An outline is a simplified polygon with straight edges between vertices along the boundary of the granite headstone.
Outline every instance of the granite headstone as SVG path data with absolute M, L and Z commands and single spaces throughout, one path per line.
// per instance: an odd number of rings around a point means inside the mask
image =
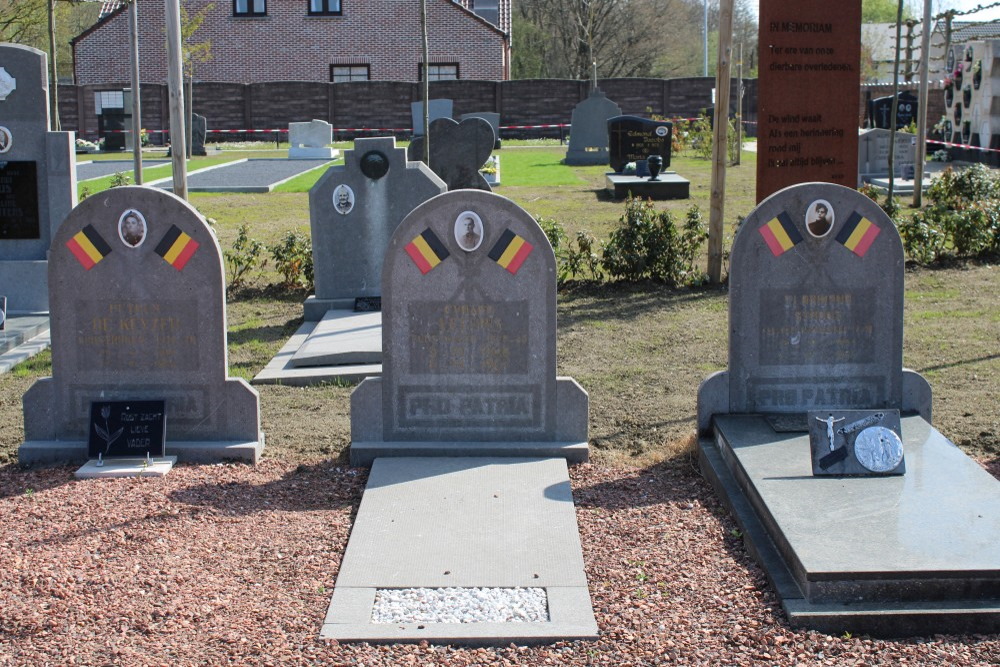
M 446 185 L 422 162 L 407 162 L 405 149 L 396 147 L 394 137 L 356 139 L 353 150 L 344 151 L 344 164 L 329 168 L 310 191 L 309 198 L 315 281 L 315 293 L 305 302 L 305 319 L 318 322 L 330 309 L 353 309 L 357 299 L 381 296 L 381 278 L 384 253 L 394 230 L 406 215 L 420 203 L 446 190 Z
M 613 117 L 621 115 L 621 109 L 617 104 L 607 98 L 603 92 L 594 88 L 587 99 L 579 103 L 572 112 L 569 144 L 564 162 L 569 165 L 601 165 L 608 164 L 609 154 L 608 149 L 609 143 L 607 120 Z
M 663 161 L 661 168 L 670 167 L 672 132 L 672 123 L 668 121 L 657 121 L 640 117 L 624 115 L 611 118 L 607 121 L 607 127 L 609 139 L 609 163 L 612 170 L 620 174 L 627 163 L 634 162 L 645 162 L 650 155 L 659 155 Z
M 289 158 L 310 158 L 335 157 L 334 149 L 329 146 L 333 140 L 333 129 L 331 124 L 322 120 L 315 119 L 308 122 L 295 122 L 289 123 Z
M 489 158 L 495 142 L 495 135 L 489 123 L 481 117 L 470 117 L 460 123 L 448 118 L 440 118 L 430 123 L 430 167 L 447 185 L 449 190 L 464 189 L 492 190 L 480 170 Z M 407 156 L 412 162 L 422 159 L 425 141 L 423 137 L 417 137 L 408 145 Z
M 916 121 L 919 101 L 912 92 L 904 91 L 898 94 L 898 100 L 896 116 L 896 126 L 900 131 Z M 892 95 L 871 100 L 869 108 L 869 115 L 872 128 L 890 129 L 893 100 Z
M 880 128 L 862 131 L 859 135 L 859 187 L 864 182 L 872 178 L 888 177 L 889 173 L 889 150 L 891 143 L 890 131 Z M 895 139 L 895 149 L 893 158 L 895 177 L 901 177 L 908 172 L 912 173 L 916 158 L 916 138 L 913 134 L 897 131 Z
M 165 400 L 169 426 L 167 451 L 181 460 L 206 461 L 241 459 L 256 462 L 265 443 L 260 428 L 258 393 L 242 379 L 227 377 L 227 340 L 225 293 L 221 250 L 205 219 L 184 200 L 160 190 L 139 185 L 115 188 L 85 200 L 69 215 L 54 238 L 49 263 L 49 283 L 51 310 L 52 376 L 35 382 L 23 398 L 25 441 L 18 453 L 22 463 L 86 459 L 90 405 L 95 401 Z
M 393 451 L 392 443 L 442 443 L 443 450 L 474 455 L 527 455 L 539 445 L 550 455 L 586 459 L 587 395 L 571 378 L 556 378 L 556 268 L 554 254 L 546 236 L 531 215 L 506 198 L 482 191 L 464 190 L 437 196 L 418 207 L 399 225 L 387 249 L 383 277 L 383 378 L 367 378 L 352 395 L 352 461 L 368 461 L 373 453 Z
M 207 131 L 207 121 L 206 117 L 196 113 L 192 114 L 192 126 L 191 130 L 192 140 L 192 155 L 203 156 L 207 155 L 206 145 Z
M 50 132 L 48 90 L 45 53 L 30 47 L 12 44 L 0 44 L 0 294 L 7 295 L 9 312 L 13 315 L 48 311 L 47 253 L 58 226 L 77 203 L 77 195 L 73 132 Z
M 495 138 L 494 149 L 500 149 L 502 144 L 500 136 L 500 114 L 493 112 L 475 112 L 475 113 L 461 114 L 460 121 L 475 117 L 481 118 L 487 121 L 494 130 Z
M 428 102 L 428 117 L 430 123 L 439 118 L 446 118 L 451 119 L 453 116 L 453 100 L 449 99 L 430 99 Z M 413 134 L 414 137 L 423 135 L 424 129 L 423 102 L 413 102 L 411 105 L 411 119 Z

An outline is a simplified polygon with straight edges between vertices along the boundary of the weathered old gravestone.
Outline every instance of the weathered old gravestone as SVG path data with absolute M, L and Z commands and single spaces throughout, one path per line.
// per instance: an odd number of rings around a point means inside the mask
M 430 167 L 447 185 L 449 190 L 464 189 L 492 190 L 480 170 L 489 158 L 495 142 L 495 134 L 489 123 L 481 117 L 470 117 L 459 123 L 449 118 L 439 118 L 430 123 Z M 413 161 L 421 160 L 424 152 L 424 136 L 413 138 L 407 150 L 407 157 Z
M 621 108 L 608 98 L 595 86 L 587 99 L 581 102 L 574 108 L 571 118 L 571 130 L 568 149 L 564 161 L 567 165 L 596 165 L 607 164 L 609 158 L 608 147 L 609 143 L 607 122 L 610 118 L 621 115 Z
M 308 122 L 295 122 L 289 123 L 289 158 L 332 158 L 336 156 L 335 150 L 329 146 L 333 140 L 333 129 L 331 124 L 322 120 L 315 119 Z
M 624 198 L 629 195 L 661 199 L 689 198 L 690 182 L 672 171 L 658 172 L 670 166 L 672 134 L 672 123 L 668 121 L 656 121 L 634 116 L 617 116 L 606 121 L 609 138 L 609 162 L 613 172 L 606 175 L 606 189 L 616 198 Z M 635 175 L 622 173 L 628 163 L 635 163 L 637 168 Z M 656 162 L 660 162 L 651 170 L 647 164 L 650 159 Z
M 0 44 L 0 295 L 7 296 L 9 314 L 48 312 L 47 267 L 46 256 L 56 229 L 77 202 L 76 174 L 73 149 L 74 139 L 72 132 L 50 132 L 48 90 L 45 53 L 32 48 L 13 44 Z
M 464 121 L 469 118 L 473 118 L 477 117 L 486 120 L 490 125 L 494 131 L 495 137 L 494 149 L 501 149 L 500 126 L 500 114 L 493 112 L 475 112 L 460 115 L 460 121 Z
M 451 119 L 453 115 L 453 100 L 449 99 L 432 99 L 428 101 L 428 115 L 429 123 L 433 123 L 436 119 L 443 118 Z M 413 134 L 414 137 L 423 135 L 424 131 L 423 102 L 413 102 L 411 105 L 411 119 Z
M 849 187 L 856 187 L 857 144 L 854 140 L 857 131 L 860 100 L 860 45 L 861 6 L 859 2 L 841 3 L 834 12 L 826 0 L 802 0 L 792 3 L 781 0 L 761 0 L 759 4 L 760 48 L 758 128 L 757 202 L 785 187 L 804 182 L 833 182 Z
M 435 197 L 418 207 L 399 225 L 387 249 L 383 277 L 383 377 L 366 379 L 352 394 L 352 462 L 368 464 L 378 455 L 471 455 L 558 456 L 580 461 L 587 458 L 587 393 L 571 378 L 556 378 L 555 258 L 548 240 L 531 215 L 507 199 L 490 193 L 464 190 Z
M 931 388 L 919 374 L 902 368 L 904 261 L 902 243 L 892 220 L 872 201 L 852 188 L 826 183 L 808 183 L 783 189 L 762 202 L 743 222 L 733 242 L 730 278 L 729 369 L 710 376 L 698 390 L 699 448 L 702 470 L 727 502 L 751 548 L 773 582 L 791 625 L 824 631 L 897 636 L 943 631 L 993 632 L 1000 628 L 1000 541 L 1000 484 L 931 426 Z M 941 526 L 962 526 L 940 540 Z
M 159 190 L 142 186 L 114 188 L 84 201 L 69 216 L 54 237 L 49 263 L 49 283 L 52 326 L 52 377 L 37 381 L 23 398 L 25 441 L 18 451 L 21 463 L 86 459 L 91 402 L 97 401 L 164 400 L 167 414 L 167 453 L 191 461 L 238 459 L 257 461 L 265 443 L 260 428 L 258 395 L 244 380 L 227 377 L 225 289 L 220 248 L 203 217 L 182 199 Z
M 889 151 L 891 143 L 890 131 L 882 129 L 863 130 L 859 135 L 858 187 L 867 182 L 887 181 L 889 174 Z M 895 138 L 895 149 L 893 157 L 893 168 L 895 179 L 912 177 L 915 165 L 916 143 L 916 136 L 905 132 L 897 132 Z
M 445 191 L 446 185 L 421 162 L 407 162 L 404 148 L 396 148 L 394 138 L 357 138 L 353 150 L 345 151 L 344 164 L 330 167 L 310 191 L 309 199 L 316 293 L 305 302 L 305 318 L 310 321 L 319 320 L 331 309 L 354 309 L 356 300 L 381 296 L 381 276 L 384 252 L 393 232 L 404 217 L 417 205 L 433 196 Z

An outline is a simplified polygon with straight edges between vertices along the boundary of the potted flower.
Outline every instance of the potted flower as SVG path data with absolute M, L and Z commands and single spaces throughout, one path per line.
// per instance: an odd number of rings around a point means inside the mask
M 978 90 L 980 86 L 982 77 L 982 60 L 977 60 L 973 67 L 973 85 L 976 90 Z
M 492 186 L 500 184 L 499 156 L 495 155 L 491 155 L 483 166 L 479 171 L 483 174 L 488 184 Z

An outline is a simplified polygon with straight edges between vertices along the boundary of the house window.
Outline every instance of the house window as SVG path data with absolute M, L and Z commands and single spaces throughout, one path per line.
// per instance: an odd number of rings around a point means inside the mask
M 308 15 L 342 15 L 341 0 L 308 0 L 309 4 Z
M 370 80 L 370 65 L 330 65 L 330 82 L 365 81 Z
M 249 16 L 266 16 L 266 0 L 233 0 L 233 15 L 238 17 Z
M 429 81 L 444 80 L 456 80 L 459 78 L 458 63 L 430 63 L 428 68 L 429 74 Z M 418 63 L 418 80 L 423 80 L 423 63 Z

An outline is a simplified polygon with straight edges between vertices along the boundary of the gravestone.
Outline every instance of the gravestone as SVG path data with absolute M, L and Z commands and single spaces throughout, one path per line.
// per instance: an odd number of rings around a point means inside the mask
M 825 0 L 802 0 L 792 3 L 785 0 L 761 0 L 759 4 L 760 45 L 758 123 L 757 202 L 790 185 L 807 182 L 830 182 L 856 188 L 857 144 L 854 139 L 859 121 L 860 95 L 861 7 L 859 2 L 844 3 L 833 11 Z
M 495 137 L 494 149 L 500 149 L 502 144 L 500 136 L 500 114 L 493 112 L 477 112 L 473 113 L 462 114 L 459 121 L 463 121 L 469 118 L 473 118 L 477 117 L 486 120 L 490 125 L 494 131 Z
M 86 459 L 90 406 L 93 401 L 166 401 L 167 453 L 192 462 L 239 459 L 256 462 L 265 444 L 260 428 L 258 394 L 244 380 L 227 376 L 225 288 L 220 247 L 202 216 L 184 200 L 158 189 L 134 186 L 114 188 L 84 201 L 67 218 L 54 238 L 49 263 L 52 353 L 52 377 L 38 380 L 23 397 L 25 441 L 19 449 L 19 461 L 29 463 Z
M 9 315 L 43 313 L 49 310 L 47 282 L 47 253 L 59 225 L 77 203 L 77 195 L 73 132 L 50 132 L 46 55 L 41 51 L 22 45 L 0 44 L 0 295 L 7 296 Z
M 558 456 L 580 461 L 587 458 L 587 393 L 571 378 L 556 378 L 556 337 L 555 258 L 548 240 L 532 216 L 506 198 L 480 191 L 462 190 L 435 197 L 415 209 L 398 227 L 387 249 L 383 275 L 383 377 L 366 379 L 352 394 L 352 462 L 367 464 L 376 456 L 407 455 Z
M 621 173 L 628 162 L 645 162 L 650 155 L 659 155 L 663 160 L 663 168 L 669 167 L 671 155 L 672 123 L 668 121 L 656 121 L 639 117 L 625 115 L 608 119 L 607 124 L 609 140 L 609 161 L 611 169 L 617 173 Z
M 898 94 L 898 101 L 896 117 L 896 126 L 898 130 L 904 129 L 916 121 L 919 101 L 912 92 L 904 91 Z M 892 95 L 871 100 L 869 108 L 870 127 L 875 128 L 890 129 L 893 100 Z
M 453 100 L 449 99 L 432 99 L 428 101 L 428 112 L 429 122 L 432 123 L 437 119 L 444 118 L 452 119 L 453 115 Z M 413 133 L 413 137 L 422 136 L 424 132 L 423 102 L 413 102 L 411 105 L 411 120 Z
M 1000 627 L 1000 541 L 1000 483 L 931 426 L 931 386 L 918 374 L 903 368 L 904 252 L 896 226 L 877 204 L 854 189 L 829 183 L 806 183 L 781 190 L 759 204 L 738 229 L 731 253 L 729 367 L 703 381 L 698 394 L 699 453 L 702 471 L 730 508 L 752 552 L 767 572 L 791 625 L 827 632 L 848 632 L 897 637 L 943 631 L 994 632 Z M 962 526 L 941 539 L 942 526 Z
M 491 126 L 486 120 L 478 117 L 471 117 L 459 123 L 449 118 L 439 118 L 430 123 L 430 167 L 447 185 L 449 190 L 464 189 L 477 189 L 491 191 L 491 187 L 480 170 L 489 158 L 495 142 L 495 135 Z M 412 161 L 421 160 L 424 152 L 424 136 L 413 138 L 407 149 L 407 157 Z
M 331 124 L 325 121 L 315 119 L 308 122 L 297 122 L 289 123 L 289 158 L 332 158 L 336 156 L 335 150 L 329 146 L 333 140 L 333 129 Z
M 859 135 L 859 147 L 858 186 L 876 179 L 886 179 L 889 175 L 889 150 L 891 143 L 891 131 L 882 129 L 863 130 Z M 894 162 L 893 166 L 894 176 L 898 179 L 909 175 L 911 180 L 916 158 L 916 135 L 897 131 L 895 141 Z
M 407 162 L 405 150 L 396 147 L 394 138 L 360 138 L 355 141 L 353 150 L 345 151 L 343 164 L 329 168 L 310 191 L 309 199 L 316 293 L 305 301 L 305 317 L 307 321 L 319 321 L 330 309 L 354 309 L 356 299 L 381 297 L 382 291 L 380 282 L 385 249 L 393 232 L 403 218 L 418 204 L 446 190 L 445 184 L 422 162 Z
M 196 113 L 192 113 L 192 126 L 191 130 L 192 140 L 192 146 L 191 151 L 192 155 L 203 156 L 207 155 L 206 145 L 207 129 L 207 121 L 206 117 Z
M 609 137 L 609 163 L 613 172 L 606 175 L 606 189 L 614 198 L 621 199 L 630 195 L 636 197 L 646 197 L 658 200 L 688 198 L 690 194 L 690 181 L 667 169 L 661 175 L 660 170 L 669 167 L 672 147 L 672 123 L 668 121 L 656 121 L 640 117 L 623 115 L 607 119 L 607 130 Z M 636 163 L 636 173 L 622 173 L 628 163 Z M 647 163 L 654 156 L 659 164 L 651 170 Z
M 594 87 L 587 99 L 577 104 L 572 113 L 569 145 L 564 161 L 568 165 L 600 165 L 608 163 L 609 155 L 608 149 L 609 143 L 607 122 L 610 118 L 621 115 L 621 108 L 606 97 L 604 93 Z

